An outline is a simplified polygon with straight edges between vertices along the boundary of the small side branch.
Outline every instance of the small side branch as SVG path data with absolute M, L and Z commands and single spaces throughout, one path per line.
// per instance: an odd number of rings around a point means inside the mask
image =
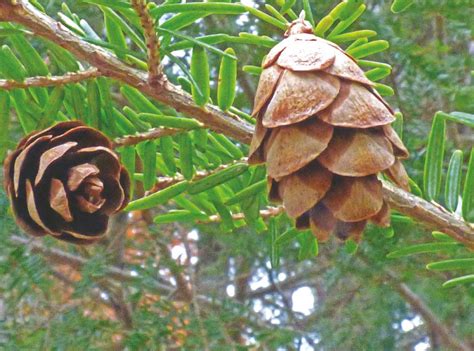
M 147 192 L 147 195 L 151 194 L 164 189 L 182 181 L 186 179 L 181 175 L 176 175 L 178 176 L 170 177 L 166 176 L 158 177 L 154 187 Z M 244 158 L 240 159 L 228 164 L 223 164 L 212 170 L 201 171 L 197 171 L 194 177 L 193 176 L 193 181 L 195 181 L 206 177 L 228 168 L 233 165 L 240 163 L 246 163 L 248 158 L 244 157 Z
M 63 85 L 67 84 L 76 83 L 87 80 L 95 78 L 101 76 L 100 71 L 96 68 L 90 68 L 84 71 L 67 73 L 62 76 L 50 76 L 52 77 L 44 76 L 30 77 L 21 82 L 12 80 L 0 80 L 0 89 L 9 90 L 19 88 L 44 87 Z
M 282 206 L 278 206 L 276 207 L 268 207 L 265 209 L 260 211 L 260 217 L 265 218 L 275 217 L 283 213 L 284 211 L 284 207 Z M 209 223 L 217 223 L 221 221 L 223 219 L 218 215 L 211 215 L 207 220 L 199 221 L 197 222 L 202 224 Z M 245 218 L 245 214 L 243 213 L 234 213 L 236 214 L 232 214 L 232 219 L 235 220 L 241 220 Z
M 160 138 L 165 136 L 169 136 L 184 132 L 189 130 L 180 129 L 168 128 L 156 128 L 145 132 L 133 135 L 129 135 L 115 139 L 114 143 L 114 147 L 128 146 L 135 145 L 141 142 L 148 140 L 152 140 Z
M 148 11 L 146 0 L 131 0 L 132 4 L 140 19 L 144 32 L 148 54 L 148 67 L 149 75 L 148 79 L 150 84 L 155 84 L 159 82 L 159 80 L 163 78 L 162 70 L 160 62 L 160 43 L 155 30 L 154 22 Z
M 86 258 L 63 251 L 59 249 L 46 247 L 37 240 L 33 241 L 17 235 L 12 235 L 10 238 L 11 243 L 15 245 L 23 245 L 30 248 L 31 252 L 42 255 L 50 261 L 56 264 L 65 264 L 79 271 L 88 261 Z M 130 270 L 109 266 L 106 270 L 106 276 L 120 282 L 131 282 L 140 278 Z M 173 287 L 155 281 L 153 283 L 153 287 L 158 293 L 167 294 L 174 291 Z

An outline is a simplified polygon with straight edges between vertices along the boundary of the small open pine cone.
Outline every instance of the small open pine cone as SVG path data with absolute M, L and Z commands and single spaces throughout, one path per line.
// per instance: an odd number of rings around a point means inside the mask
M 332 232 L 342 239 L 359 239 L 368 220 L 382 226 L 389 226 L 389 207 L 383 199 L 381 182 L 377 178 L 377 173 L 383 172 L 402 188 L 408 189 L 408 177 L 400 159 L 408 158 L 408 151 L 390 124 L 395 120 L 392 109 L 373 88 L 373 83 L 367 79 L 355 60 L 336 45 L 314 35 L 311 25 L 300 18 L 293 22 L 285 34 L 287 38 L 275 46 L 269 53 L 263 63 L 263 70 L 256 94 L 253 114 L 257 120 L 256 130 L 251 143 L 249 162 L 255 164 L 266 162 L 267 166 L 271 200 L 283 203 L 289 216 L 295 218 L 297 227 L 310 228 L 319 240 L 326 241 Z
M 59 123 L 48 129 L 30 134 L 21 140 L 16 150 L 7 157 L 4 164 L 4 184 L 12 205 L 12 209 L 18 225 L 29 234 L 35 236 L 51 235 L 58 239 L 77 244 L 89 244 L 95 242 L 106 232 L 109 216 L 124 208 L 129 200 L 130 179 L 128 174 L 111 148 L 111 141 L 100 132 L 77 121 Z

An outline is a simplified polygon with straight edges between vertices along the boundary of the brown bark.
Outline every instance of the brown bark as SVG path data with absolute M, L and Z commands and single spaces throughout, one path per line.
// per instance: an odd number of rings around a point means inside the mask
M 474 226 L 466 222 L 459 217 L 421 198 L 397 188 L 388 182 L 384 182 L 384 197 L 391 207 L 401 213 L 414 219 L 418 222 L 431 229 L 440 231 L 465 244 L 472 249 L 474 246 Z
M 42 76 L 26 78 L 24 81 L 20 82 L 12 80 L 0 80 L 0 89 L 8 90 L 13 89 L 19 88 L 42 87 L 54 86 L 75 83 L 94 78 L 101 76 L 100 72 L 95 68 L 90 68 L 84 71 L 76 72 L 71 72 L 66 74 L 62 76 L 58 76 L 46 77 Z

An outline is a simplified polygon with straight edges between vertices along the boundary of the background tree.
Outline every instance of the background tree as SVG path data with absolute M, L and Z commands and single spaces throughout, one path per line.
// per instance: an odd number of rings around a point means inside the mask
M 0 266 L 0 345 L 6 349 L 195 349 L 199 350 L 244 349 L 362 349 L 472 350 L 474 258 L 468 248 L 473 248 L 473 192 L 474 186 L 472 56 L 472 8 L 469 1 L 432 2 L 416 1 L 402 13 L 393 13 L 387 1 L 325 1 L 225 2 L 147 4 L 142 1 L 4 1 L 0 2 L 0 121 L 0 152 L 2 159 L 24 134 L 63 120 L 79 119 L 109 135 L 134 179 L 134 203 L 113 219 L 107 237 L 92 247 L 76 247 L 48 238 L 33 240 L 20 234 L 11 217 L 6 197 L 2 195 Z M 317 33 L 337 43 L 354 55 L 388 101 L 403 114 L 397 126 L 412 154 L 406 165 L 413 182 L 411 195 L 385 183 L 385 196 L 395 210 L 389 230 L 368 227 L 360 244 L 332 242 L 319 247 L 311 233 L 295 231 L 290 220 L 266 200 L 265 167 L 248 167 L 245 158 L 253 127 L 249 116 L 262 58 L 281 37 L 286 25 L 304 8 Z M 394 10 L 402 9 L 409 1 L 395 1 Z M 171 84 L 163 84 L 162 71 Z

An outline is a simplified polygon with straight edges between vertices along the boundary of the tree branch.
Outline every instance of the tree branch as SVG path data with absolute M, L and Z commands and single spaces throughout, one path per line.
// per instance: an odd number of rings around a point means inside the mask
M 87 259 L 61 250 L 60 249 L 47 247 L 35 240 L 28 239 L 17 235 L 12 235 L 9 240 L 13 245 L 24 246 L 28 246 L 33 253 L 42 255 L 49 261 L 59 264 L 63 264 L 78 270 L 87 263 Z M 106 268 L 106 276 L 119 282 L 130 282 L 140 278 L 133 274 L 128 270 L 110 266 Z M 267 329 L 273 326 L 261 320 L 259 315 L 256 312 L 248 311 L 245 316 L 240 317 L 246 319 L 246 325 L 251 325 L 260 328 Z M 214 310 L 214 308 L 223 308 L 222 303 L 206 294 L 207 295 L 196 294 L 195 296 L 199 301 L 202 307 Z M 162 295 L 168 295 L 177 291 L 175 287 L 158 282 L 153 280 L 151 289 Z M 281 330 L 287 331 L 301 335 L 301 332 L 287 327 Z
M 449 350 L 466 351 L 470 350 L 470 348 L 455 336 L 452 331 L 447 328 L 444 323 L 437 318 L 437 317 L 419 296 L 414 293 L 405 283 L 399 281 L 399 279 L 392 271 L 387 271 L 387 275 L 394 284 L 393 285 L 402 298 L 410 305 L 415 312 L 419 313 L 424 320 L 438 336 L 439 335 L 445 346 L 449 347 Z
M 38 10 L 28 2 L 23 0 L 17 0 L 15 5 L 4 2 L 0 4 L 0 20 L 18 23 L 30 29 L 34 34 L 52 41 L 74 54 L 80 59 L 97 68 L 103 75 L 134 87 L 154 99 L 173 108 L 177 111 L 194 118 L 200 121 L 210 128 L 245 143 L 250 143 L 253 130 L 253 126 L 241 120 L 238 116 L 221 111 L 218 107 L 211 105 L 202 108 L 195 104 L 191 95 L 167 81 L 160 84 L 149 84 L 146 74 L 127 65 L 120 61 L 110 52 L 100 47 L 87 43 L 60 23 Z
M 114 147 L 127 146 L 135 145 L 141 142 L 148 140 L 152 140 L 160 138 L 165 136 L 169 136 L 185 132 L 190 130 L 167 128 L 154 128 L 142 133 L 137 134 L 133 135 L 127 135 L 123 137 L 117 138 L 114 141 Z
M 4 21 L 11 21 L 25 26 L 37 35 L 50 40 L 61 46 L 98 69 L 103 75 L 134 87 L 150 97 L 200 121 L 213 130 L 226 135 L 244 143 L 250 143 L 254 127 L 242 120 L 238 116 L 221 111 L 215 106 L 209 104 L 202 108 L 196 105 L 190 95 L 167 81 L 160 84 L 150 84 L 144 73 L 128 66 L 120 61 L 110 52 L 84 41 L 58 22 L 38 10 L 26 1 L 22 0 L 17 0 L 15 5 L 4 2 L 0 4 L 0 19 Z M 387 201 L 393 208 L 429 227 L 441 230 L 455 239 L 464 243 L 474 249 L 474 227 L 456 216 L 442 210 L 424 200 L 395 187 L 389 183 L 384 183 L 384 194 Z
M 265 218 L 275 217 L 283 213 L 284 211 L 284 207 L 282 206 L 278 206 L 276 207 L 267 207 L 266 209 L 260 210 L 260 217 Z M 203 224 L 210 223 L 217 223 L 221 221 L 222 219 L 220 215 L 213 215 L 206 219 L 201 221 L 197 221 L 197 223 Z M 243 213 L 234 213 L 236 214 L 232 214 L 232 219 L 235 220 L 241 220 L 245 218 L 245 214 Z
M 38 242 L 27 239 L 13 234 L 10 238 L 11 242 L 16 245 L 24 245 L 29 246 L 32 252 L 35 253 L 40 254 L 56 264 L 65 264 L 73 268 L 78 270 L 87 263 L 87 259 L 76 255 L 71 254 L 55 248 L 49 248 Z M 115 267 L 106 267 L 106 275 L 111 278 L 121 282 L 130 282 L 139 279 L 136 274 L 132 274 L 132 271 Z M 154 287 L 159 293 L 168 294 L 174 291 L 173 287 L 154 281 Z
M 472 249 L 474 249 L 474 226 L 466 222 L 459 217 L 429 202 L 410 193 L 404 191 L 387 182 L 384 182 L 384 197 L 391 207 L 401 213 L 414 219 L 418 222 L 429 228 L 438 230 L 465 244 Z
M 152 189 L 151 189 L 145 194 L 148 195 L 164 189 L 182 181 L 186 180 L 182 175 L 178 175 L 173 177 L 166 176 L 158 177 L 156 182 Z M 221 165 L 211 170 L 197 171 L 193 178 L 193 182 L 199 180 L 214 174 L 226 169 L 233 165 L 241 163 L 246 163 L 248 158 L 244 157 L 244 158 L 236 160 L 230 163 Z
M 30 77 L 21 82 L 12 80 L 0 80 L 0 89 L 8 90 L 13 89 L 20 88 L 43 87 L 63 85 L 67 84 L 76 83 L 86 80 L 92 79 L 101 76 L 101 74 L 98 69 L 94 68 L 90 68 L 84 71 L 67 73 L 62 76 L 54 76 L 50 77 L 44 76 Z

